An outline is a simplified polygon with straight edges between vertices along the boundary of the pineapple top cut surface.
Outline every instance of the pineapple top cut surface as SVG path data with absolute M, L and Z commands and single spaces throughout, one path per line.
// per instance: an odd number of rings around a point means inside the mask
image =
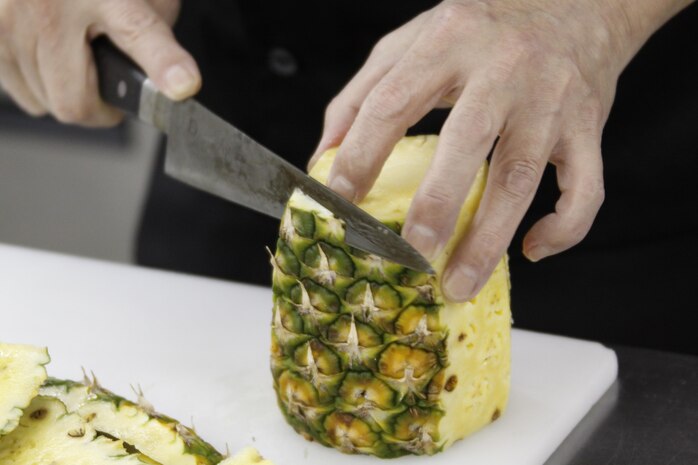
M 369 454 L 387 458 L 410 454 L 434 454 L 496 419 L 506 408 L 509 386 L 510 315 L 508 270 L 505 256 L 478 296 L 465 304 L 450 303 L 441 296 L 440 278 L 449 257 L 473 218 L 485 187 L 487 168 L 484 164 L 477 174 L 450 241 L 433 264 L 437 276 L 420 273 L 346 246 L 344 223 L 299 190 L 292 195 L 282 219 L 276 253 L 272 258 L 274 299 L 271 366 L 279 405 L 288 422 L 302 435 L 343 452 Z M 399 233 L 416 190 L 429 166 L 438 141 L 436 136 L 404 137 L 395 147 L 370 193 L 357 205 Z M 335 156 L 335 149 L 325 152 L 311 171 L 312 176 L 325 183 Z
M 156 461 L 166 465 L 214 465 L 223 460 L 223 456 L 212 446 L 203 440 L 190 428 L 169 417 L 156 412 L 152 406 L 138 393 L 139 402 L 133 402 L 121 397 L 102 387 L 94 379 L 81 382 L 49 379 L 40 390 L 42 395 L 59 399 L 67 406 L 69 412 L 73 412 L 85 419 L 89 419 L 90 423 L 96 430 L 110 435 L 132 445 L 141 452 Z
M 24 410 L 38 393 L 39 388 L 47 377 L 45 366 L 50 360 L 47 349 L 24 345 L 0 343 L 0 436 L 10 433 L 17 427 Z
M 129 454 L 123 443 L 99 435 L 90 425 L 77 415 L 67 413 L 65 406 L 57 399 L 41 397 L 36 397 L 25 411 L 18 428 L 0 439 L 0 464 L 7 465 L 154 465 L 151 461 L 139 454 Z

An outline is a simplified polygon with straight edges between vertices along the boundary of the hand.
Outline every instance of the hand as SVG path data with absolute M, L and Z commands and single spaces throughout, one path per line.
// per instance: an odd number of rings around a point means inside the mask
M 61 122 L 93 126 L 110 126 L 120 122 L 121 113 L 100 100 L 90 41 L 99 35 L 107 34 L 113 42 L 142 67 L 158 88 L 173 99 L 181 99 L 195 94 L 200 86 L 199 71 L 192 57 L 177 44 L 171 29 L 179 10 L 179 0 L 0 0 L 0 84 L 23 110 L 35 116 L 51 113 Z
M 403 236 L 430 260 L 437 256 L 449 238 L 475 175 L 499 136 L 493 153 L 486 191 L 468 233 L 457 246 L 444 272 L 443 289 L 448 299 L 465 302 L 479 291 L 507 248 L 534 195 L 547 162 L 555 164 L 561 195 L 554 212 L 540 219 L 525 236 L 523 248 L 527 258 L 536 261 L 574 246 L 585 237 L 604 199 L 600 142 L 603 128 L 614 97 L 616 82 L 620 72 L 650 34 L 689 1 L 619 0 L 493 0 L 447 0 L 381 39 L 363 67 L 327 108 L 323 137 L 310 165 L 326 149 L 342 142 L 329 177 L 329 186 L 349 200 L 358 201 L 369 192 L 393 146 L 408 128 L 437 106 L 452 106 L 432 163 L 414 199 L 403 229 Z

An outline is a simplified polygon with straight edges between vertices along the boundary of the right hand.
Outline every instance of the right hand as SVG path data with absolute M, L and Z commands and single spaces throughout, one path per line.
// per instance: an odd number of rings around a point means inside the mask
M 102 101 L 98 93 L 97 76 L 90 43 L 98 35 L 107 35 L 113 43 L 133 59 L 164 94 L 177 101 L 194 95 L 201 86 L 200 73 L 194 60 L 177 42 L 170 28 L 179 13 L 180 0 L 0 0 L 0 85 L 24 111 L 36 117 L 51 113 L 60 122 L 98 127 L 113 126 L 121 120 L 123 114 Z

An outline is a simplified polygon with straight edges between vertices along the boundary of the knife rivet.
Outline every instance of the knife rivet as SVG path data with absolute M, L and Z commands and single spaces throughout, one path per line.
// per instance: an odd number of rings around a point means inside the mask
M 117 87 L 117 93 L 118 97 L 122 99 L 126 96 L 128 89 L 126 82 L 122 80 L 118 82 Z

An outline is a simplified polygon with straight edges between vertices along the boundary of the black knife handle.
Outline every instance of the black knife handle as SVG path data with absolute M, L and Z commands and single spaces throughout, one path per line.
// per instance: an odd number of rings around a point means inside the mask
M 95 59 L 98 77 L 100 95 L 104 101 L 126 112 L 138 116 L 142 89 L 147 77 L 144 72 L 128 57 L 116 47 L 112 43 L 106 36 L 100 36 L 92 42 L 92 46 Z

